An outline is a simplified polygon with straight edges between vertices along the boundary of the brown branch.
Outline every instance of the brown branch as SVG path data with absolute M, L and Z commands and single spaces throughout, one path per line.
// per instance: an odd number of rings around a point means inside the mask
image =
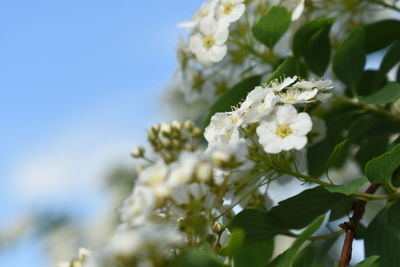
M 353 204 L 353 215 L 348 222 L 338 225 L 346 231 L 345 239 L 343 245 L 339 262 L 339 267 L 344 267 L 348 265 L 351 259 L 352 249 L 352 245 L 355 234 L 356 229 L 365 211 L 365 206 L 366 202 L 363 200 L 356 200 Z M 378 184 L 371 184 L 365 193 L 369 194 L 373 194 L 377 190 L 380 185 Z

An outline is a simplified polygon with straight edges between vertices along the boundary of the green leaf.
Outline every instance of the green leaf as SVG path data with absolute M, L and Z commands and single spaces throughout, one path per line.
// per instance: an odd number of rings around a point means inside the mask
M 375 262 L 380 258 L 380 256 L 374 255 L 372 256 L 371 256 L 367 258 L 361 262 L 354 266 L 355 267 L 368 267 L 375 266 Z
M 290 56 L 286 58 L 285 59 L 272 74 L 268 79 L 266 82 L 267 83 L 268 83 L 276 79 L 278 79 L 284 77 L 290 77 L 296 74 L 296 62 L 294 58 Z
M 225 256 L 233 257 L 235 255 L 241 250 L 244 242 L 245 236 L 245 234 L 243 230 L 239 228 L 235 229 L 234 229 L 230 237 L 227 247 L 224 249 L 222 254 Z
M 218 262 L 214 257 L 214 255 L 212 255 L 204 250 L 196 249 L 189 249 L 181 254 L 166 266 L 175 267 L 223 267 L 223 265 L 219 263 Z
M 232 231 L 236 228 L 240 228 L 244 230 L 245 234 L 245 243 L 248 244 L 260 242 L 268 240 L 274 237 L 277 233 L 281 232 L 282 228 L 278 219 L 266 212 L 261 211 L 252 209 L 242 210 L 238 215 L 236 215 L 232 221 L 228 226 Z
M 400 21 L 391 19 L 387 19 L 389 20 L 384 20 L 374 23 L 365 26 L 366 38 L 366 52 L 369 53 L 379 50 L 387 46 L 391 43 L 400 38 Z
M 302 245 L 319 229 L 323 222 L 325 217 L 324 216 L 320 216 L 311 223 L 296 239 L 293 244 L 287 251 L 282 254 L 282 257 L 280 257 L 278 262 L 273 266 L 280 267 L 289 267 L 293 266 L 294 262 L 295 262 L 296 256 Z
M 361 262 L 356 265 L 353 266 L 355 267 L 378 267 L 377 263 L 376 262 L 380 257 L 381 256 L 373 255 L 375 256 L 371 256 Z
M 365 184 L 369 180 L 366 178 L 359 178 L 349 183 L 341 185 L 338 185 L 324 186 L 325 189 L 332 193 L 340 193 L 349 196 L 359 188 Z
M 311 37 L 307 51 L 305 55 L 305 60 L 306 64 L 311 71 L 320 76 L 324 74 L 327 68 L 330 61 L 331 53 L 331 47 L 329 35 L 331 27 L 331 25 L 319 31 Z
M 327 256 L 328 252 L 333 245 L 337 241 L 338 236 L 333 236 L 324 240 L 314 241 L 300 252 L 297 257 L 293 267 L 312 267 L 331 266 L 331 264 L 327 265 L 328 261 Z
M 386 104 L 395 100 L 399 98 L 400 96 L 400 84 L 396 82 L 388 82 L 383 88 L 368 96 L 362 99 L 362 102 L 369 104 Z
M 317 217 L 323 214 L 335 206 L 342 201 L 347 199 L 348 197 L 342 194 L 332 193 L 320 186 L 314 188 L 305 190 L 297 195 L 280 202 L 267 213 L 279 219 L 281 226 L 285 229 L 300 229 L 305 227 Z
M 367 177 L 371 183 L 384 184 L 391 179 L 392 175 L 395 171 L 400 165 L 400 144 L 397 145 L 391 150 L 380 156 L 369 161 L 366 165 L 365 172 Z
M 343 141 L 336 145 L 332 153 L 329 157 L 327 163 L 327 168 L 328 168 L 336 163 L 340 156 L 341 158 L 343 155 L 342 150 L 343 152 L 344 147 L 348 144 L 348 140 L 347 139 L 343 140 Z
M 345 133 L 348 129 L 349 125 L 360 115 L 354 112 L 355 108 L 351 106 L 341 104 L 335 106 L 327 112 L 322 114 L 321 118 L 326 122 L 327 130 L 325 139 L 318 143 L 311 146 L 307 151 L 308 171 L 311 176 L 316 177 L 320 177 L 326 170 L 327 162 L 334 149 L 337 144 L 345 138 Z M 336 167 L 340 167 L 346 159 L 344 156 L 342 159 Z
M 378 89 L 383 87 L 387 82 L 387 80 L 386 75 L 383 75 L 380 71 L 374 70 L 367 70 L 365 71 L 364 71 L 360 80 L 357 87 L 357 94 L 360 96 L 366 96 L 371 94 L 378 90 Z
M 245 245 L 239 253 L 234 256 L 234 266 L 239 267 L 249 267 L 247 266 L 256 267 L 264 267 L 271 259 L 274 247 L 274 239 L 270 239 L 259 243 Z
M 388 50 L 382 60 L 379 71 L 383 75 L 388 73 L 400 60 L 400 40 L 397 40 Z
M 277 42 L 287 30 L 291 23 L 291 14 L 286 8 L 278 6 L 273 6 L 268 12 L 268 13 L 261 17 L 257 23 L 253 25 L 252 30 L 254 35 L 259 41 L 263 43 L 271 49 L 272 49 Z
M 364 48 L 365 44 L 365 33 L 363 29 L 360 28 L 353 30 L 350 34 L 337 49 L 335 54 L 333 58 L 333 69 L 338 78 L 350 88 L 355 89 L 362 75 L 366 59 Z
M 234 86 L 224 94 L 220 96 L 212 106 L 211 106 L 203 124 L 203 129 L 208 126 L 213 115 L 218 112 L 226 112 L 231 110 L 232 106 L 234 106 L 241 102 L 247 95 L 253 89 L 260 84 L 261 80 L 261 75 L 257 75 L 246 79 L 240 82 Z
M 310 70 L 318 75 L 322 76 L 326 69 L 329 63 L 330 58 L 331 50 L 329 35 L 330 30 L 335 18 L 321 18 L 307 23 L 302 26 L 295 34 L 293 40 L 293 51 L 296 56 L 304 56 L 306 64 Z
M 386 207 L 374 218 L 367 228 L 365 240 L 365 253 L 367 257 L 379 254 L 380 258 L 378 261 L 379 266 L 391 267 L 395 267 L 399 266 L 400 231 L 400 203 L 398 200 L 396 203 Z
M 322 30 L 326 28 L 330 28 L 333 23 L 335 19 L 333 18 L 321 18 L 309 22 L 300 27 L 295 34 L 293 38 L 292 48 L 295 56 L 302 56 L 307 52 L 309 44 L 310 39 L 315 35 Z

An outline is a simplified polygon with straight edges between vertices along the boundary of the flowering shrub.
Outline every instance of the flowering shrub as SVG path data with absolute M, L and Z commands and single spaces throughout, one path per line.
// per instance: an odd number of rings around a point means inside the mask
M 365 249 L 354 253 L 366 258 L 355 266 L 398 266 L 397 260 L 400 243 L 400 69 L 400 39 L 399 2 L 386 0 L 284 0 L 207 0 L 195 14 L 192 20 L 178 25 L 188 29 L 189 37 L 178 41 L 179 66 L 168 94 L 175 96 L 170 101 L 171 109 L 179 110 L 187 120 L 151 126 L 148 132 L 149 148 L 135 148 L 132 156 L 137 159 L 138 176 L 132 192 L 119 209 L 120 222 L 113 236 L 104 246 L 90 250 L 82 249 L 77 258 L 58 266 L 236 266 L 334 266 L 346 266 L 350 263 L 354 238 L 363 240 Z M 366 68 L 367 56 L 372 53 L 380 56 L 380 65 L 374 69 Z M 292 244 L 284 246 L 280 241 L 282 236 L 292 237 Z M 349 175 L 348 166 L 356 167 L 356 175 Z M 284 197 L 270 197 L 277 191 L 283 192 Z M 197 105 L 196 112 L 181 112 Z M 335 246 L 341 253 L 331 252 Z

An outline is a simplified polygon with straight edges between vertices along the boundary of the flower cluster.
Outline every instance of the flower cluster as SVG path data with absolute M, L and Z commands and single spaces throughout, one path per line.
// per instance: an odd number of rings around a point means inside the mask
M 258 123 L 256 131 L 259 138 L 258 140 L 267 153 L 278 153 L 282 151 L 288 151 L 292 149 L 301 150 L 307 143 L 307 134 L 312 130 L 312 121 L 310 117 L 307 113 L 303 112 L 298 113 L 296 109 L 293 105 L 298 104 L 304 104 L 319 101 L 326 98 L 332 88 L 332 82 L 329 80 L 304 80 L 298 81 L 296 76 L 292 78 L 288 77 L 281 82 L 273 81 L 265 85 L 256 87 L 249 93 L 244 101 L 234 110 L 229 112 L 217 113 L 211 118 L 211 122 L 205 131 L 205 137 L 211 146 L 221 143 L 228 144 L 238 143 L 241 138 L 240 131 L 250 124 Z
M 265 198 L 259 189 L 260 180 L 251 179 L 250 171 L 253 165 L 247 160 L 248 148 L 246 142 L 239 142 L 232 146 L 218 145 L 206 150 L 198 146 L 183 150 L 181 145 L 178 150 L 173 146 L 165 146 L 161 149 L 155 140 L 170 141 L 172 135 L 178 140 L 183 140 L 182 136 L 189 136 L 198 129 L 192 122 L 187 121 L 183 124 L 176 122 L 152 126 L 149 131 L 149 140 L 155 150 L 152 159 L 148 158 L 142 148 L 135 149 L 133 156 L 144 159 L 149 163 L 140 170 L 132 192 L 124 202 L 120 210 L 121 223 L 108 244 L 102 251 L 98 266 L 108 262 L 117 261 L 135 266 L 160 266 L 170 259 L 173 253 L 185 247 L 202 245 L 207 244 L 216 251 L 223 249 L 227 244 L 231 232 L 223 226 L 235 215 L 234 208 L 239 207 L 264 207 Z M 164 157 L 167 152 L 176 156 L 176 158 Z M 252 200 L 258 199 L 257 203 Z
M 207 66 L 220 61 L 224 58 L 227 52 L 226 42 L 229 35 L 229 24 L 238 20 L 243 14 L 245 10 L 244 0 L 209 0 L 208 2 L 204 3 L 195 14 L 193 20 L 190 22 L 181 24 L 181 26 L 189 27 L 191 30 L 191 35 L 189 41 L 189 47 L 191 52 L 195 54 L 198 61 L 202 64 Z

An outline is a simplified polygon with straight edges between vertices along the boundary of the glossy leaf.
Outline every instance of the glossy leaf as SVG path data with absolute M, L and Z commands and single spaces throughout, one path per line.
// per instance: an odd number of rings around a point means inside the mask
M 368 179 L 371 183 L 384 184 L 390 180 L 394 172 L 400 165 L 400 145 L 396 145 L 393 149 L 378 157 L 373 159 L 366 164 L 365 172 Z
M 396 82 L 389 82 L 383 88 L 368 96 L 362 99 L 362 102 L 369 104 L 386 104 L 391 102 L 399 98 L 400 98 L 400 84 Z
M 294 76 L 296 73 L 296 62 L 294 58 L 290 56 L 286 58 L 285 59 L 272 74 L 268 79 L 266 82 L 267 83 L 272 81 L 276 79 L 281 79 L 279 78 Z
M 388 19 L 373 23 L 365 26 L 366 38 L 366 52 L 369 53 L 379 50 L 387 46 L 396 40 L 400 39 L 400 21 L 398 20 Z
M 252 244 L 248 244 L 243 247 L 239 253 L 234 256 L 234 266 L 237 267 L 249 267 L 247 266 L 256 267 L 264 267 L 271 259 L 274 247 L 274 239 L 269 239 L 265 241 Z
M 311 223 L 296 239 L 290 248 L 279 257 L 277 259 L 275 263 L 273 263 L 273 266 L 278 267 L 289 267 L 293 266 L 294 262 L 295 262 L 296 256 L 300 249 L 303 244 L 319 229 L 323 222 L 325 217 L 324 216 L 320 216 Z
M 289 27 L 291 23 L 291 14 L 286 8 L 278 6 L 273 6 L 265 15 L 261 17 L 257 23 L 253 25 L 252 30 L 253 34 L 256 38 L 258 40 L 263 43 L 271 49 L 273 49 L 274 46 L 279 40 Z
M 301 27 L 295 34 L 293 40 L 293 51 L 296 57 L 304 56 L 306 64 L 310 70 L 318 75 L 322 76 L 326 69 L 330 61 L 331 49 L 329 35 L 331 27 L 335 19 L 329 18 L 321 18 L 316 20 L 308 22 Z
M 400 202 L 395 203 L 395 204 L 385 207 L 372 221 L 367 228 L 365 240 L 365 253 L 367 257 L 377 255 L 381 257 L 378 261 L 379 266 L 390 267 L 395 267 L 399 266 L 400 231 Z
M 278 203 L 278 205 L 272 208 L 269 213 L 279 219 L 281 226 L 285 229 L 300 229 L 305 227 L 317 217 L 323 214 L 335 206 L 342 201 L 347 199 L 348 197 L 342 194 L 332 193 L 320 186 L 314 188 L 305 190 L 297 195 L 282 201 Z
M 354 266 L 355 267 L 369 267 L 376 266 L 375 263 L 380 257 L 381 256 L 374 255 L 372 256 L 371 256 L 367 258 L 361 262 Z
M 354 88 L 355 89 L 361 77 L 363 72 L 366 59 L 364 48 L 365 44 L 365 34 L 364 30 L 359 28 L 352 31 L 350 34 L 337 49 L 335 54 L 333 58 L 333 69 L 338 78 L 350 88 Z
M 341 185 L 324 186 L 325 189 L 332 193 L 340 193 L 346 195 L 350 195 L 366 183 L 369 180 L 366 178 L 359 178 L 349 183 Z
M 274 237 L 277 233 L 281 232 L 282 227 L 278 219 L 273 216 L 269 213 L 258 210 L 250 209 L 241 211 L 238 215 L 236 215 L 228 227 L 233 231 L 236 228 L 240 228 L 244 230 L 245 234 L 245 240 L 246 244 L 260 242 L 268 240 Z

